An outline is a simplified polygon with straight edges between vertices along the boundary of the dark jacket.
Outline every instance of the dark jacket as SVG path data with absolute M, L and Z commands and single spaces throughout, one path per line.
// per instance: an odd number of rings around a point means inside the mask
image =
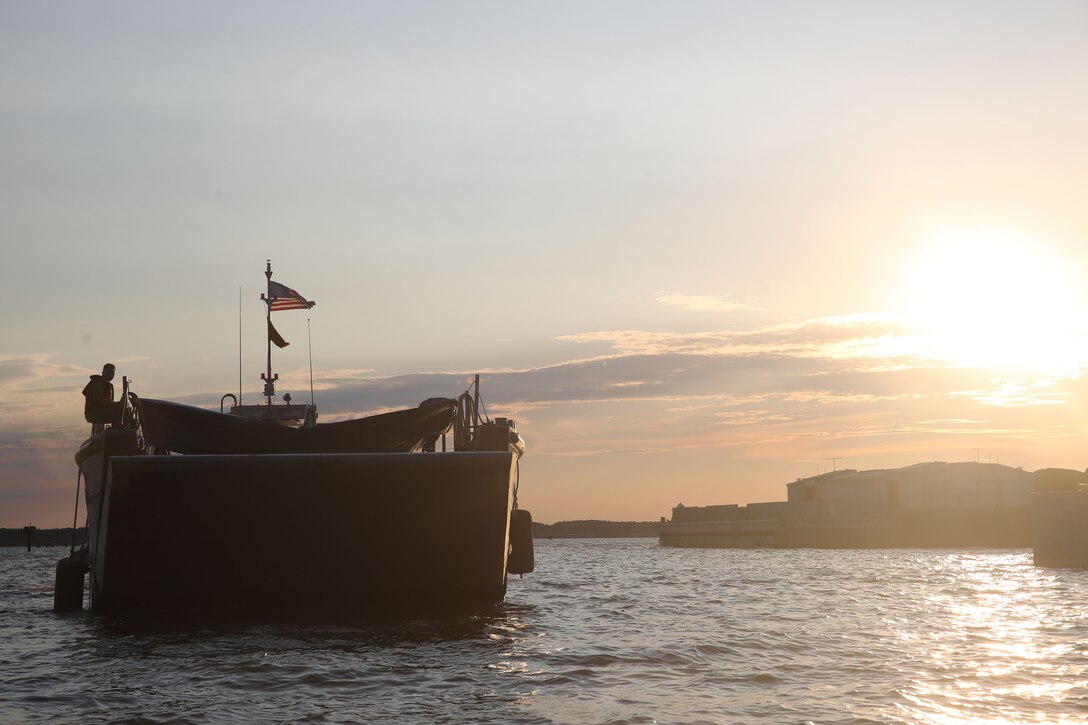
M 85 396 L 85 417 L 88 422 L 95 423 L 106 423 L 113 422 L 118 407 L 113 403 L 114 395 L 114 388 L 111 382 L 107 381 L 100 375 L 91 375 L 90 380 L 81 393 Z

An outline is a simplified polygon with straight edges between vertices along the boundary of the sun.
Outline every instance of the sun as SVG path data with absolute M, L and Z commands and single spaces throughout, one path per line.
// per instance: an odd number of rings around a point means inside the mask
M 1040 241 L 1005 230 L 945 229 L 934 232 L 925 241 L 917 258 L 905 267 L 900 306 L 903 316 L 917 325 L 932 349 L 931 353 L 956 365 L 996 368 L 1014 368 L 1052 374 L 1078 374 L 1083 361 L 1088 360 L 1088 339 L 1085 335 L 1085 313 L 1072 267 L 1056 257 Z

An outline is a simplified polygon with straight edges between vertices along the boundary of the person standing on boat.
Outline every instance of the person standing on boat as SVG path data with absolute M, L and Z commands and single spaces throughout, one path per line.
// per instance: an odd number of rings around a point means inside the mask
M 115 375 L 115 367 L 112 363 L 108 363 L 103 366 L 101 375 L 91 375 L 90 380 L 81 393 L 85 396 L 85 419 L 94 425 L 93 432 L 98 432 L 104 428 L 105 424 L 119 425 L 120 421 L 121 408 L 120 404 L 114 401 L 114 388 L 112 382 Z

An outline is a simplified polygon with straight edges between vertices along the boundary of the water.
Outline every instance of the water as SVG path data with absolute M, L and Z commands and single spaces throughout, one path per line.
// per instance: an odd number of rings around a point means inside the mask
M 686 550 L 659 548 L 653 539 L 537 541 L 537 573 L 511 582 L 506 604 L 485 611 L 439 618 L 352 624 L 286 623 L 133 622 L 51 612 L 53 565 L 64 549 L 0 549 L 0 722 L 54 722 L 725 723 L 1082 723 L 1088 719 L 1088 572 L 1034 568 L 1029 551 L 949 551 Z

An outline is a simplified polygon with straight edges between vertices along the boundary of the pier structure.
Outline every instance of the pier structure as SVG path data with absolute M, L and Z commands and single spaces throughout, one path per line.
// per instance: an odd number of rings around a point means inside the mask
M 1050 468 L 1035 471 L 1036 490 L 1033 496 L 1033 549 L 1034 561 L 1037 566 L 1072 568 L 1088 568 L 1088 470 L 1082 472 L 1074 470 Z

